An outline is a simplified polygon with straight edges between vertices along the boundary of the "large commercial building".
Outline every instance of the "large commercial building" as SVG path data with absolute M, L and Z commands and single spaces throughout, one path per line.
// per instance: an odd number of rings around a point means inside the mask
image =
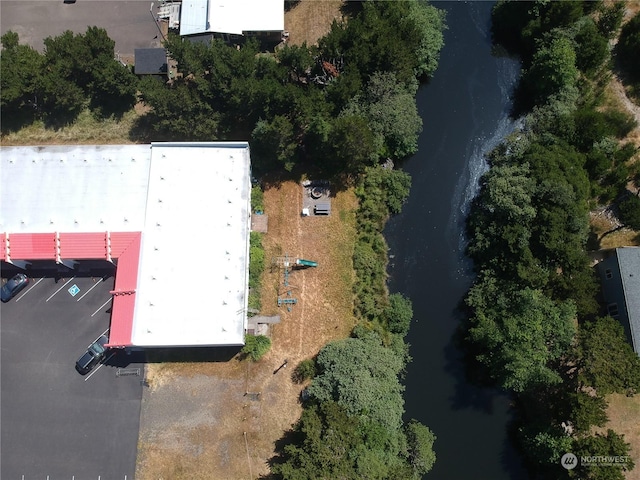
M 247 318 L 250 219 L 250 154 L 247 142 L 213 142 L 209 143 L 153 143 L 149 145 L 3 147 L 1 156 L 0 259 L 27 270 L 33 262 L 54 262 L 74 269 L 86 260 L 103 260 L 116 266 L 109 339 L 110 347 L 208 346 L 243 345 Z

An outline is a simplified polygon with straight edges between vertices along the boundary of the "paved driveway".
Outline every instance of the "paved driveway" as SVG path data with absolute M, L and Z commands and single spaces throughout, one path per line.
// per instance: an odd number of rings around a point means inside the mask
M 26 43 L 41 51 L 43 47 L 43 40 L 50 36 L 56 36 L 68 30 L 78 33 L 84 33 L 88 26 L 96 26 L 105 28 L 109 36 L 116 42 L 115 51 L 122 55 L 132 55 L 135 48 L 160 47 L 160 36 L 156 24 L 150 11 L 151 1 L 128 1 L 78 0 L 73 4 L 66 4 L 61 0 L 34 1 L 30 0 L 10 1 L 2 0 L 0 4 L 0 30 L 2 34 L 10 30 L 19 34 L 21 43 Z M 154 3 L 153 13 L 157 12 L 158 0 Z
M 8 304 L 3 304 L 0 336 L 1 356 L 1 460 L 0 475 L 2 479 L 126 479 L 134 479 L 142 391 L 143 365 L 131 362 L 136 360 L 122 351 L 85 377 L 78 374 L 74 367 L 75 361 L 92 341 L 109 327 L 110 292 L 115 279 L 101 270 L 74 276 L 70 273 L 60 277 L 30 274 L 30 285 Z M 12 273 L 3 270 L 3 277 Z

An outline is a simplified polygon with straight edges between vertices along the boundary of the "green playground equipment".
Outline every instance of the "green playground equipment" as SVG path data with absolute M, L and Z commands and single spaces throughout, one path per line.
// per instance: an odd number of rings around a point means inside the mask
M 273 258 L 272 263 L 272 268 L 277 268 L 282 269 L 283 275 L 283 282 L 280 286 L 284 287 L 284 292 L 278 294 L 278 306 L 286 306 L 288 311 L 291 311 L 291 307 L 299 302 L 296 298 L 292 298 L 292 294 L 291 289 L 296 287 L 291 287 L 289 280 L 293 269 L 303 269 L 311 267 L 317 267 L 318 263 L 314 261 L 299 258 L 293 259 L 287 254 L 286 255 Z
M 317 267 L 318 265 L 318 263 L 314 261 L 302 259 L 297 259 L 296 262 L 297 265 L 304 267 Z

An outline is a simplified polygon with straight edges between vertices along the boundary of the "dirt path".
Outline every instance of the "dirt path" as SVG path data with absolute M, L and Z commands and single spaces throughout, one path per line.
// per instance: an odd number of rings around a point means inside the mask
M 623 108 L 633 116 L 637 124 L 636 128 L 631 132 L 628 137 L 636 146 L 640 146 L 640 105 L 635 104 L 627 95 L 623 84 L 617 76 L 613 75 L 609 85 L 609 87 Z

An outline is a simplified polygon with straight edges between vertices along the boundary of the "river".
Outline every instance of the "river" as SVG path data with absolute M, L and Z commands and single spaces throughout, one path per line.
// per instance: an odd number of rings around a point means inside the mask
M 413 361 L 409 364 L 405 381 L 406 420 L 414 418 L 429 426 L 437 436 L 435 447 L 437 458 L 433 471 L 425 477 L 441 480 L 494 480 L 526 478 L 519 456 L 508 441 L 507 428 L 512 415 L 509 398 L 500 392 L 476 387 L 466 381 L 461 352 L 453 345 L 453 335 L 460 322 L 458 307 L 473 279 L 472 264 L 464 255 L 464 220 L 470 204 L 478 189 L 478 180 L 487 167 L 483 156 L 515 127 L 509 116 L 510 94 L 518 78 L 520 65 L 516 60 L 492 55 L 490 31 L 490 14 L 493 2 L 433 2 L 436 7 L 446 10 L 448 27 L 438 69 L 433 79 L 419 90 L 417 103 L 425 128 L 419 139 L 419 153 L 401 165 L 413 177 L 411 194 L 401 214 L 389 220 L 384 234 L 390 247 L 389 286 L 391 292 L 401 292 L 412 299 L 414 311 L 414 321 L 407 339 Z

